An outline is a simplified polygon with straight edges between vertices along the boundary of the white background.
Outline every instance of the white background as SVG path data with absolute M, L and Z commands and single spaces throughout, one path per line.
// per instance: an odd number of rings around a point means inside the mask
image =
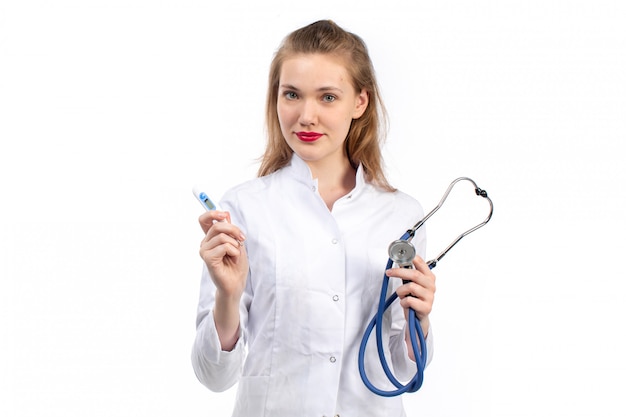
M 462 241 L 437 267 L 438 291 L 433 317 L 437 349 L 422 390 L 405 396 L 408 416 L 626 416 L 623 394 L 626 369 L 624 327 L 625 154 L 622 142 L 626 139 L 626 3 L 619 1 L 493 0 L 296 2 L 274 0 L 240 2 L 111 0 L 0 1 L 0 416 L 229 416 L 235 390 L 215 395 L 197 383 L 190 364 L 201 263 L 196 251 L 202 235 L 196 221 L 202 210 L 189 191 L 195 182 L 209 183 L 216 200 L 229 187 L 254 176 L 264 144 L 263 115 L 268 65 L 279 42 L 289 31 L 325 17 L 362 36 L 369 46 L 392 122 L 385 153 L 392 184 L 420 199 L 426 211 L 435 206 L 451 179 L 467 175 L 488 191 L 496 206 L 492 223 Z M 436 253 L 449 225 L 438 227 L 433 217 L 430 251 Z M 476 222 L 462 210 L 452 210 L 446 218 Z

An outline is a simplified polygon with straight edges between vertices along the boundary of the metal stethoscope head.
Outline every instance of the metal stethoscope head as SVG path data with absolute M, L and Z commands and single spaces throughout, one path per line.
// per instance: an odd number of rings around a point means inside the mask
M 462 233 L 452 241 L 452 243 L 448 246 L 435 258 L 427 262 L 430 269 L 434 268 L 441 259 L 464 237 L 480 228 L 489 222 L 493 213 L 493 204 L 486 191 L 478 187 L 476 183 L 471 179 L 466 177 L 461 177 L 454 180 L 449 186 L 436 207 L 432 210 L 410 229 L 399 239 L 392 242 L 389 246 L 388 250 L 390 259 L 396 263 L 399 267 L 411 267 L 416 251 L 411 241 L 417 231 L 433 214 L 439 210 L 456 184 L 462 181 L 468 181 L 473 184 L 476 195 L 487 200 L 490 208 L 487 218 L 480 223 Z

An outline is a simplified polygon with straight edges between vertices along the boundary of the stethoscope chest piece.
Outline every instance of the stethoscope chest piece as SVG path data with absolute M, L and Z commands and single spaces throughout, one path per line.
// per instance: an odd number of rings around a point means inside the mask
M 388 248 L 389 258 L 394 262 L 400 267 L 409 267 L 412 265 L 412 261 L 416 255 L 416 250 L 412 243 L 406 240 L 400 240 L 396 240 L 391 243 Z

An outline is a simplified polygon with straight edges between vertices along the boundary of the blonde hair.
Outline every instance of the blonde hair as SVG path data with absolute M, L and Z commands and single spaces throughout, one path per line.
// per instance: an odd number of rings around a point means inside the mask
M 279 79 L 282 65 L 285 59 L 296 54 L 330 54 L 344 58 L 346 68 L 351 76 L 353 85 L 357 92 L 365 89 L 369 98 L 369 103 L 362 117 L 353 120 L 345 143 L 345 150 L 351 165 L 356 169 L 360 163 L 363 168 L 366 180 L 388 191 L 394 191 L 384 175 L 381 147 L 385 137 L 387 124 L 386 112 L 380 96 L 373 66 L 366 45 L 360 37 L 343 29 L 330 20 L 321 20 L 297 30 L 287 36 L 274 56 L 270 69 L 268 91 L 266 102 L 266 114 L 267 144 L 258 173 L 259 176 L 264 176 L 272 173 L 287 165 L 291 159 L 293 151 L 287 144 L 282 134 L 277 113 L 277 106 Z

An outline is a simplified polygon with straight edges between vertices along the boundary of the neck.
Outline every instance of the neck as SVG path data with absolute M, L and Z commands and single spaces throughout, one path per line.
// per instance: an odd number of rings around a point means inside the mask
M 318 179 L 318 190 L 330 211 L 336 201 L 353 190 L 356 184 L 356 170 L 350 164 L 347 158 L 342 158 L 341 163 L 325 164 L 307 162 L 314 178 Z

